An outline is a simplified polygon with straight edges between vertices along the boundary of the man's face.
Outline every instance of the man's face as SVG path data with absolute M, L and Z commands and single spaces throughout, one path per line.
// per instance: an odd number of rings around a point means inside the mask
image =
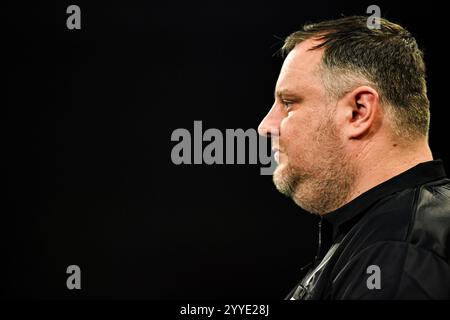
M 272 139 L 272 146 L 276 151 L 275 155 L 278 165 L 273 176 L 274 183 L 279 191 L 293 198 L 295 202 L 307 211 L 320 214 L 326 213 L 339 207 L 348 195 L 353 177 L 351 164 L 345 153 L 343 143 L 336 125 L 335 112 L 336 101 L 329 97 L 324 89 L 318 69 L 324 49 L 307 51 L 318 42 L 311 40 L 306 40 L 295 47 L 286 58 L 280 72 L 275 91 L 275 101 L 271 109 L 259 126 L 259 134 L 266 135 L 276 132 L 277 139 Z

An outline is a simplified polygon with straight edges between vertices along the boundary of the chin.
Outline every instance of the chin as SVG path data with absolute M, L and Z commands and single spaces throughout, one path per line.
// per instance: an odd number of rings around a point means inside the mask
M 285 163 L 283 164 L 279 164 L 275 170 L 273 174 L 273 181 L 278 191 L 287 196 L 292 198 L 295 188 L 296 190 L 296 185 L 298 181 L 296 181 L 295 177 L 290 174 L 289 166 Z
M 277 186 L 284 184 L 285 182 L 286 177 L 286 173 L 284 172 L 286 168 L 286 165 L 284 164 L 278 164 L 278 165 L 274 171 L 273 174 L 273 180 L 278 189 L 280 188 Z
M 316 201 L 321 201 L 318 199 L 314 199 L 316 193 L 311 193 L 310 181 L 300 177 L 298 173 L 295 174 L 287 164 L 283 164 L 278 166 L 275 170 L 273 174 L 273 181 L 278 191 L 286 196 L 290 198 L 300 207 L 304 210 L 314 214 L 318 213 L 315 207 L 310 205 Z

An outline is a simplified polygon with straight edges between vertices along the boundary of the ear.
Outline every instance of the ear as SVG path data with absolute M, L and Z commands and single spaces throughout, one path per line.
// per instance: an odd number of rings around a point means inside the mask
M 340 119 L 344 134 L 346 139 L 358 139 L 369 134 L 375 130 L 380 126 L 381 110 L 378 92 L 374 89 L 368 86 L 360 86 L 347 93 L 338 103 L 338 110 L 341 112 Z

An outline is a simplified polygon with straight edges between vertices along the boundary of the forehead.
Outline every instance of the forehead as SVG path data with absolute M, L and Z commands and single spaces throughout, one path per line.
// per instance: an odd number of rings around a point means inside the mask
M 308 39 L 296 45 L 294 49 L 289 53 L 284 62 L 280 72 L 276 87 L 276 91 L 279 92 L 291 91 L 298 92 L 316 88 L 321 86 L 319 75 L 317 73 L 317 68 L 321 62 L 323 52 L 324 48 L 312 50 L 307 50 L 320 43 L 316 40 Z

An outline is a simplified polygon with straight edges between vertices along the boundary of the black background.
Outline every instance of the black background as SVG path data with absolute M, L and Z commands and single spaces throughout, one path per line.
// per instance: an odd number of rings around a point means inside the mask
M 299 269 L 313 258 L 317 241 L 317 218 L 304 212 L 275 190 L 270 176 L 260 176 L 260 165 L 173 165 L 169 154 L 175 143 L 170 141 L 172 130 L 186 128 L 192 132 L 194 120 L 202 120 L 204 128 L 256 128 L 272 104 L 274 86 L 283 60 L 273 56 L 281 44 L 279 39 L 298 29 L 305 22 L 356 14 L 365 15 L 370 4 L 380 5 L 382 16 L 406 26 L 415 36 L 425 52 L 432 117 L 430 142 L 435 158 L 442 158 L 449 169 L 450 158 L 447 152 L 446 84 L 447 61 L 444 57 L 445 9 L 428 1 L 417 5 L 406 2 L 364 1 L 351 3 L 344 1 L 171 2 L 134 1 L 108 2 L 53 1 L 42 4 L 15 2 L 2 11 L 2 20 L 7 22 L 6 39 L 2 47 L 7 54 L 7 112 L 4 138 L 8 196 L 2 214 L 2 266 L 7 268 L 1 279 L 2 298 L 47 298 L 218 299 L 225 298 L 282 299 L 299 279 Z M 66 289 L 66 267 L 72 264 L 80 265 L 82 272 L 82 291 Z M 81 30 L 68 30 L 66 9 L 71 3 L 81 6 Z

